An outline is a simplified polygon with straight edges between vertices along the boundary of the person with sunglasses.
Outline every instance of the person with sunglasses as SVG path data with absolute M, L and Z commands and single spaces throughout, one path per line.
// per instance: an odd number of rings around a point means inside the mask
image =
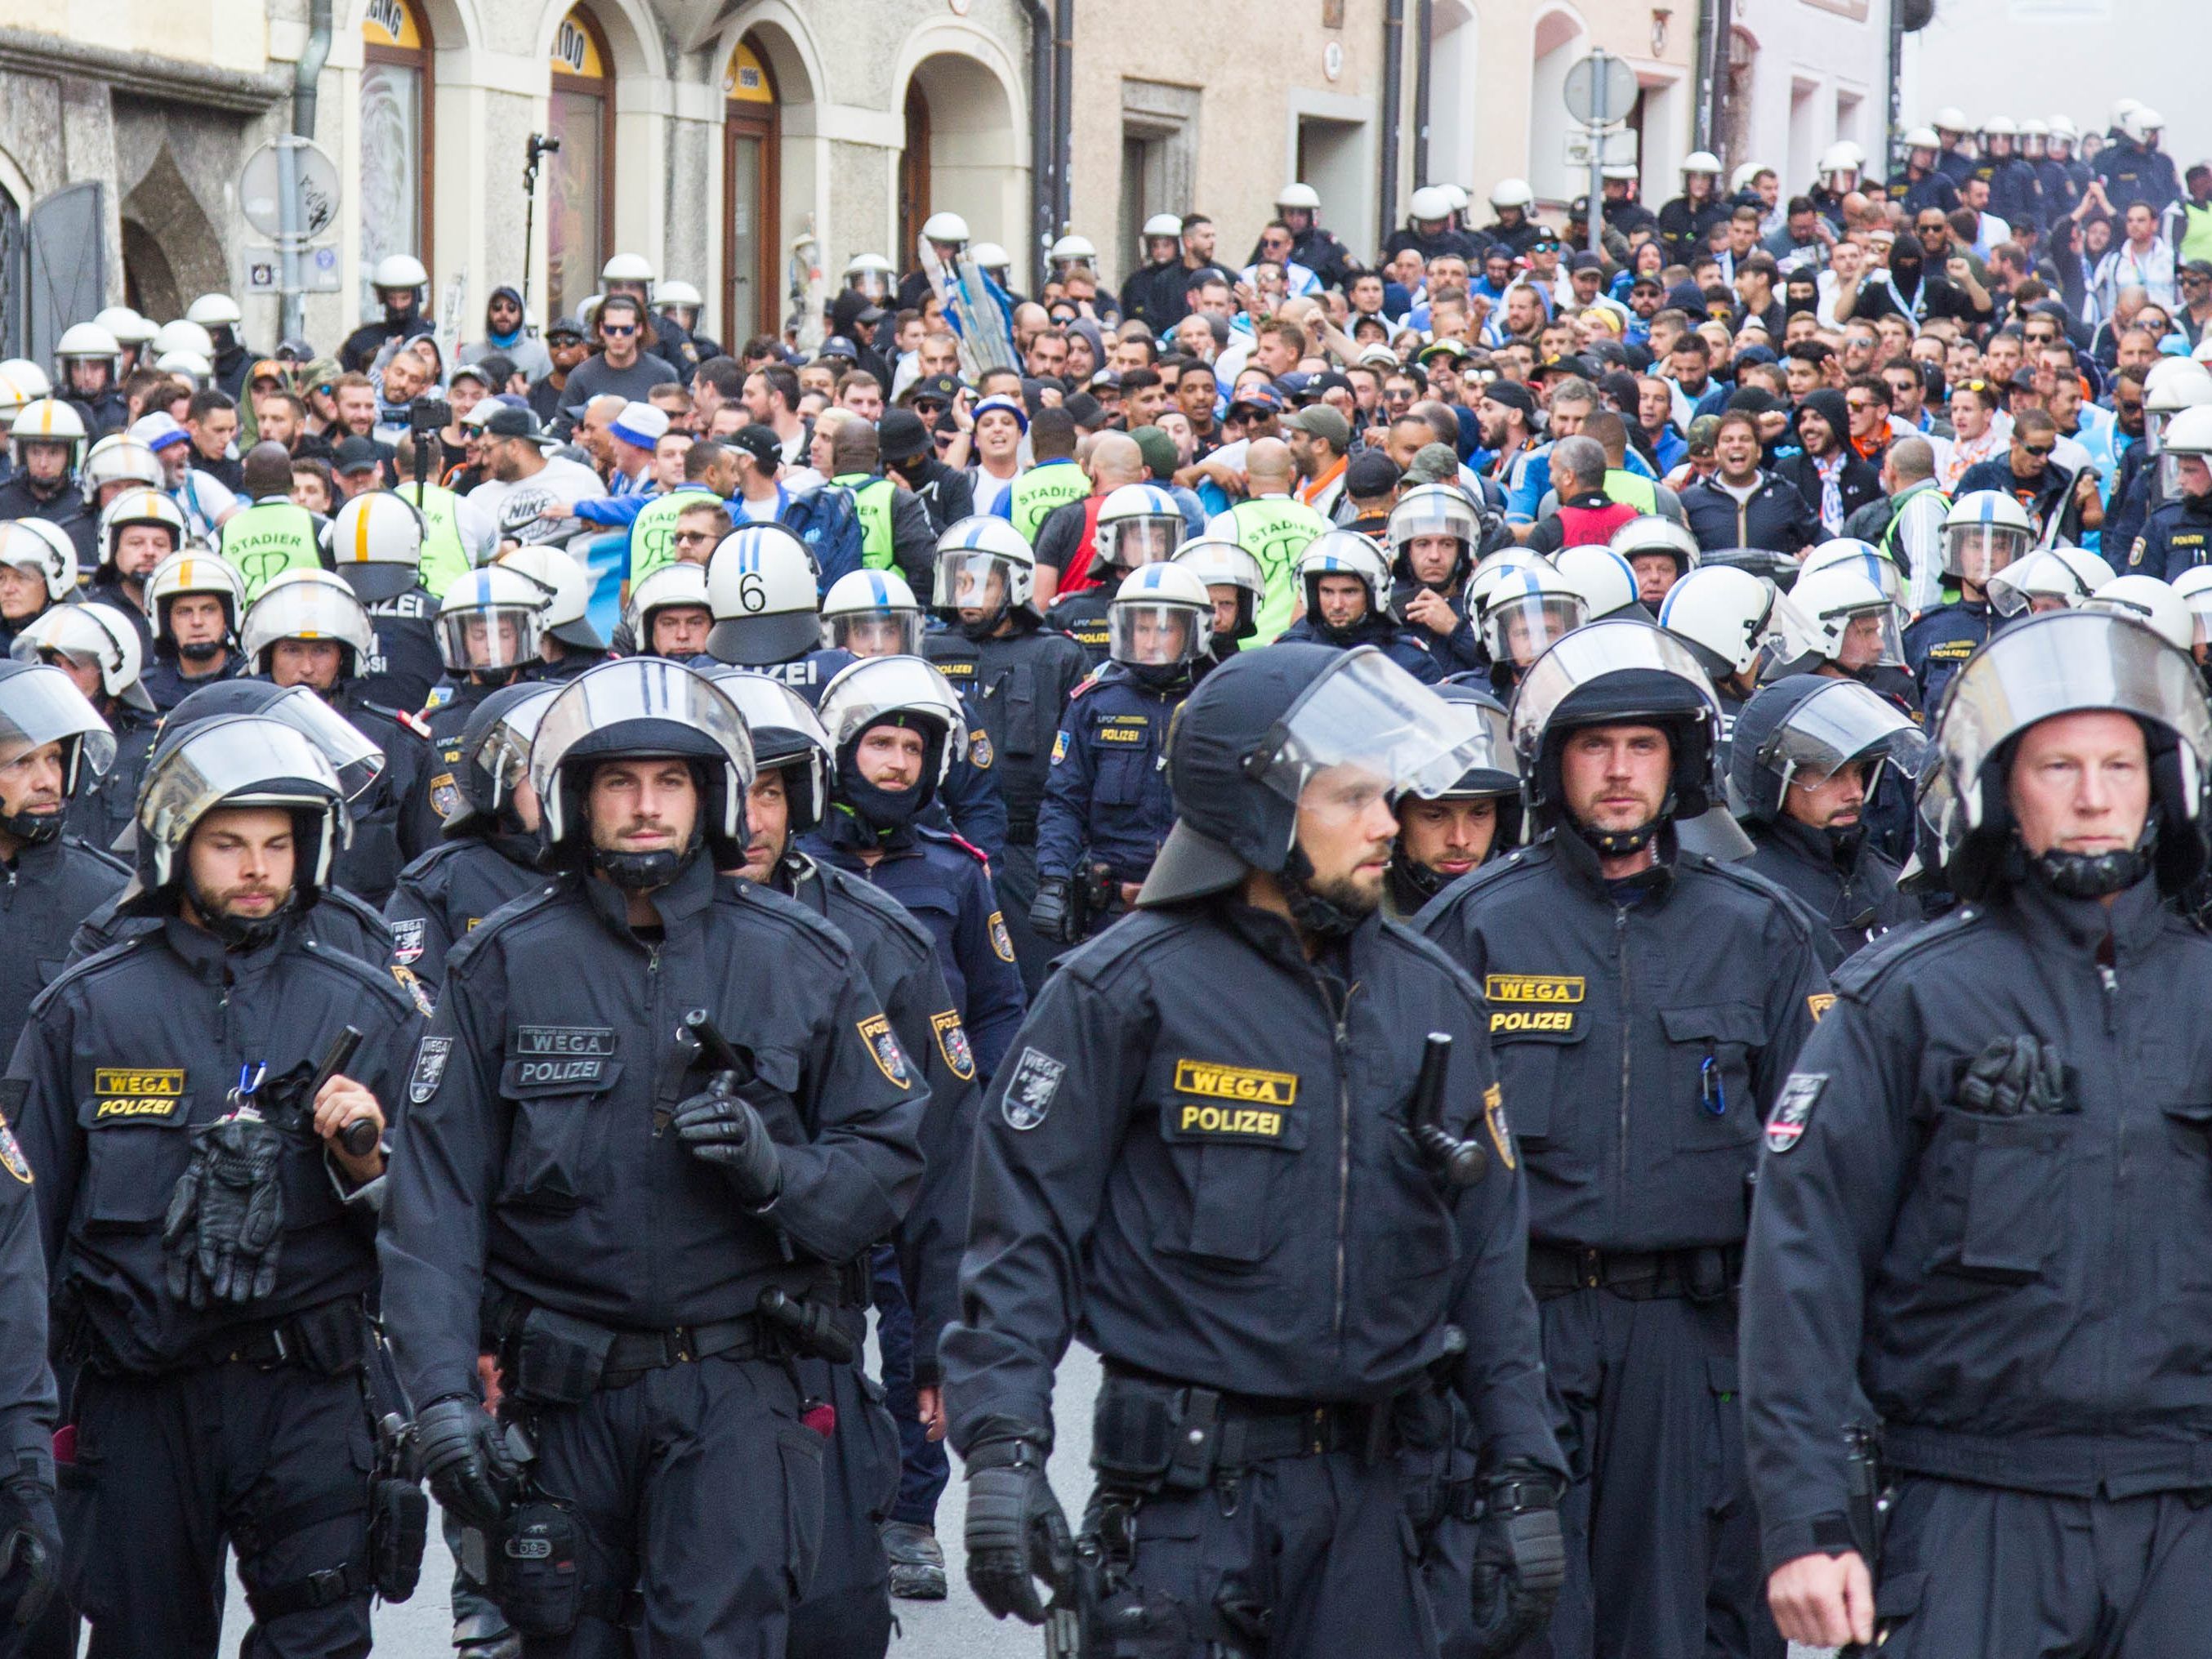
M 2090 466 L 2069 467 L 2052 459 L 2061 441 L 2056 419 L 2045 409 L 2022 407 L 2014 413 L 2008 455 L 1969 466 L 1958 483 L 1960 495 L 1989 489 L 2011 495 L 2028 514 L 2039 545 L 2077 545 L 2084 532 L 2100 530 L 2106 520 L 2095 470 Z
M 617 396 L 630 403 L 647 404 L 653 387 L 680 380 L 678 369 L 665 360 L 641 349 L 645 319 L 643 306 L 630 294 L 610 295 L 599 306 L 595 325 L 599 351 L 569 371 L 562 392 L 563 409 L 574 411 L 600 396 Z

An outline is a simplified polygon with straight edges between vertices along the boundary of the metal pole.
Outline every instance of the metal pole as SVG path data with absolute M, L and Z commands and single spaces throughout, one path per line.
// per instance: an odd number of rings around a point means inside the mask
M 1592 118 L 1590 125 L 1591 150 L 1588 192 L 1589 210 L 1586 228 L 1589 251 L 1602 253 L 1603 202 L 1602 167 L 1605 127 L 1612 117 L 1607 104 L 1609 55 L 1601 47 L 1592 52 Z
M 1383 40 L 1383 70 L 1380 131 L 1380 172 L 1377 209 L 1377 262 L 1395 227 L 1400 151 L 1403 68 L 1404 0 L 1386 0 Z M 1428 182 L 1417 173 L 1418 182 Z
M 304 238 L 299 216 L 298 137 L 286 133 L 276 138 L 280 219 L 279 248 L 281 271 L 283 335 L 288 338 L 300 338 L 305 334 L 300 266 L 300 250 Z
M 1414 149 L 1413 163 L 1413 178 L 1421 185 L 1438 183 L 1430 146 L 1431 78 L 1433 47 L 1433 0 L 1417 0 L 1416 21 L 1414 108 L 1413 112 Z
M 531 141 L 526 141 L 526 156 L 525 173 L 526 204 L 526 234 L 521 267 L 521 289 L 526 325 L 531 297 L 532 252 L 534 228 L 534 201 L 539 158 L 532 134 Z M 554 318 L 547 317 L 541 325 L 549 331 Z

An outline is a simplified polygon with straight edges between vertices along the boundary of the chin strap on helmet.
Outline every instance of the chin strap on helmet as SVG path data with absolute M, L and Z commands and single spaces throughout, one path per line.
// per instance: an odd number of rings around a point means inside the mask
M 2054 848 L 2039 854 L 2027 854 L 2027 868 L 2057 893 L 2064 897 L 2089 899 L 2106 897 L 2131 887 L 2151 872 L 2158 841 L 2159 814 L 2154 811 L 2148 816 L 2136 847 L 2100 854 L 2070 853 Z
M 22 842 L 28 844 L 44 843 L 56 838 L 62 831 L 65 816 L 59 807 L 51 812 L 22 811 L 0 814 L 0 830 Z
M 1607 830 L 1588 825 L 1569 816 L 1577 836 L 1602 858 L 1623 857 L 1638 853 L 1652 844 L 1661 830 L 1670 821 L 1675 811 L 1676 797 L 1671 786 L 1657 815 L 1640 825 L 1624 830 Z
M 1281 884 L 1295 924 L 1306 937 L 1324 944 L 1337 942 L 1352 935 L 1370 911 L 1352 909 L 1321 894 L 1310 884 L 1316 870 L 1303 848 L 1294 843 L 1281 871 Z

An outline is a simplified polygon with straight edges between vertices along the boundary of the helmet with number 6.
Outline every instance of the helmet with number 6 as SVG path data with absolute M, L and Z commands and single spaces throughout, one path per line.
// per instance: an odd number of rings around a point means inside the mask
M 757 667 L 785 663 L 820 647 L 818 590 L 814 562 L 800 538 L 779 526 L 749 525 L 732 532 L 719 544 L 708 563 L 708 597 L 715 623 L 708 636 L 708 651 L 719 661 Z

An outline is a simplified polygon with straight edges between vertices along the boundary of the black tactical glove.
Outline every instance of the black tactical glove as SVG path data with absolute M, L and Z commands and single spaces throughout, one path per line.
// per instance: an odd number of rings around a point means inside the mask
M 1062 877 L 1041 879 L 1028 914 L 1031 928 L 1041 937 L 1062 944 L 1076 943 L 1071 883 Z
M 968 1580 L 975 1594 L 995 1619 L 1013 1615 L 1033 1626 L 1043 1624 L 1047 1611 L 1033 1581 L 1041 1578 L 1057 1594 L 1069 1581 L 1074 1570 L 1073 1544 L 1068 1523 L 1046 1476 L 1044 1449 L 1030 1439 L 986 1440 L 971 1449 L 966 1456 L 967 1496 L 964 1537 Z
M 520 1469 L 508 1452 L 501 1427 L 476 1397 L 453 1394 L 429 1403 L 417 1413 L 415 1427 L 417 1452 L 424 1474 L 440 1503 L 469 1525 L 487 1530 L 500 1523 L 520 1479 Z
M 1565 1557 L 1558 1512 L 1560 1488 L 1557 1478 L 1531 1464 L 1516 1462 L 1483 1482 L 1484 1508 L 1479 1528 L 1472 1577 L 1477 1650 L 1486 1658 L 1510 1653 L 1546 1626 L 1564 1582 Z
M 0 1612 L 8 1612 L 16 1627 L 28 1626 L 38 1620 L 54 1589 L 64 1549 L 51 1491 L 37 1479 L 20 1475 L 0 1486 Z
M 2000 1116 L 2060 1113 L 2066 1109 L 2063 1061 L 2055 1048 L 2040 1043 L 2032 1036 L 1993 1039 L 1973 1060 L 1958 1085 L 1957 1103 L 1967 1111 Z
M 243 1304 L 269 1297 L 274 1292 L 283 1238 L 283 1211 L 280 1165 L 285 1146 L 283 1131 L 258 1116 L 240 1114 L 192 1129 L 192 1158 L 171 1199 L 162 1233 L 168 1291 L 198 1310 L 215 1303 Z
M 732 1073 L 717 1073 L 708 1092 L 690 1097 L 678 1105 L 670 1121 L 693 1155 L 724 1171 L 744 1202 L 755 1210 L 765 1209 L 781 1194 L 782 1174 L 778 1150 L 755 1105 L 744 1097 L 745 1090 L 766 1086 L 756 1084 L 739 1087 Z

